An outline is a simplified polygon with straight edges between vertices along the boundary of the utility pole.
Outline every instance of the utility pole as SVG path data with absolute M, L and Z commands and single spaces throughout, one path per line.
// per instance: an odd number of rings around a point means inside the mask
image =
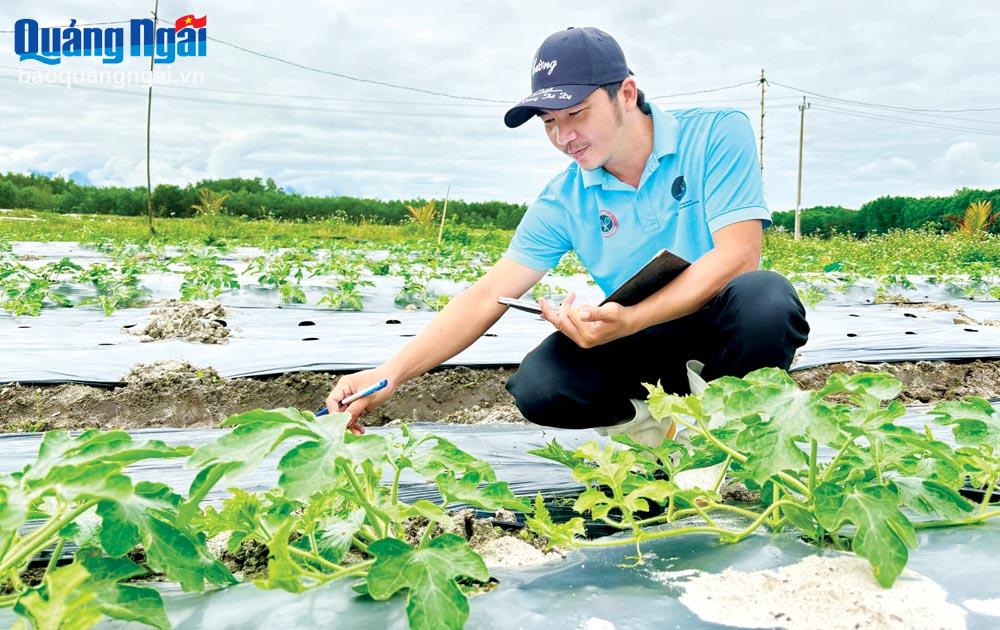
M 804 134 L 804 113 L 811 105 L 805 101 L 807 97 L 803 96 L 803 103 L 799 106 L 800 116 L 800 130 L 799 145 L 798 168 L 798 175 L 794 231 L 794 239 L 798 241 L 801 237 L 801 201 L 802 179 L 803 156 Z
M 154 63 L 155 54 L 150 54 L 150 71 L 147 102 L 146 157 L 147 185 L 147 211 L 149 231 L 152 236 L 156 234 L 153 222 L 153 215 L 151 179 L 150 152 L 151 118 L 151 105 Z M 158 0 L 154 2 L 153 21 L 154 40 L 158 21 Z
M 759 83 L 761 91 L 760 112 L 760 135 L 759 158 L 759 163 L 761 174 L 763 173 L 764 163 L 764 127 L 765 105 L 765 92 L 767 83 L 766 82 L 764 69 L 762 66 L 761 74 Z

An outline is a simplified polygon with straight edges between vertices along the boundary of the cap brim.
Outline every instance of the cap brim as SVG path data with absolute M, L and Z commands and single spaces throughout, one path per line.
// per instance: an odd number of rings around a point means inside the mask
M 593 93 L 599 86 L 589 85 L 566 85 L 541 89 L 528 96 L 506 112 L 504 119 L 506 126 L 510 128 L 518 127 L 542 110 L 560 110 L 577 105 Z

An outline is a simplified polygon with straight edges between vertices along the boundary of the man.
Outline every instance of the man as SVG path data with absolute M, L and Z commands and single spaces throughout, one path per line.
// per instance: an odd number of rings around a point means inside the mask
M 691 110 L 669 114 L 644 101 L 617 42 L 606 33 L 593 28 L 571 28 L 553 34 L 541 44 L 531 68 L 533 93 L 507 112 L 505 122 L 509 128 L 539 117 L 552 144 L 574 161 L 548 184 L 522 219 L 505 255 L 476 283 L 455 297 L 411 342 L 380 367 L 341 378 L 327 400 L 328 409 L 352 413 L 351 430 L 362 433 L 359 416 L 386 400 L 402 383 L 429 370 L 468 347 L 492 326 L 507 309 L 496 298 L 522 296 L 572 249 L 605 293 L 612 293 L 663 247 L 693 263 L 673 281 L 637 305 L 577 305 L 571 293 L 558 309 L 542 300 L 542 315 L 558 330 L 527 355 L 507 386 L 522 414 L 532 423 L 567 428 L 603 427 L 606 433 L 623 432 L 657 445 L 673 431 L 650 418 L 642 382 L 661 382 L 668 391 L 688 393 L 687 360 L 701 361 L 705 379 L 744 374 L 765 365 L 788 369 L 796 348 L 804 344 L 809 330 L 793 286 L 781 275 L 758 270 L 763 228 L 771 223 L 765 203 L 752 130 L 746 115 L 734 110 Z M 344 407 L 338 401 L 385 377 L 390 387 Z

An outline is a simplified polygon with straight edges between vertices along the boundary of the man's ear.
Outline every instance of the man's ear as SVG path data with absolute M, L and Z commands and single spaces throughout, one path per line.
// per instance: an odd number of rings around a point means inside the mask
M 635 79 L 630 76 L 623 80 L 617 96 L 621 99 L 622 110 L 627 112 L 635 109 L 638 95 L 638 88 Z

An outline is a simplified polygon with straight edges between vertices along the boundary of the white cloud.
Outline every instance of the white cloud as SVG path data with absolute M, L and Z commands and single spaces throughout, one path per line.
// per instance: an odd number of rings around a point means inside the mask
M 913 174 L 917 171 L 917 166 L 911 161 L 897 156 L 887 158 L 879 157 L 857 168 L 856 173 L 860 176 L 872 178 L 893 177 L 901 177 Z
M 978 143 L 970 141 L 964 141 L 950 145 L 942 156 L 932 161 L 932 166 L 936 175 L 941 178 L 956 183 L 956 187 L 961 186 L 975 187 L 984 186 L 991 188 L 1000 187 L 1000 160 L 991 162 L 984 158 L 981 147 Z
M 913 107 L 948 108 L 987 107 L 1000 101 L 1000 84 L 993 80 L 1000 63 L 999 47 L 981 46 L 970 56 L 968 43 L 988 41 L 999 12 L 994 3 L 972 3 L 948 12 L 935 0 L 915 0 L 903 11 L 893 4 L 848 0 L 844 2 L 756 3 L 728 0 L 666 5 L 640 0 L 555 0 L 543 3 L 441 1 L 436 3 L 335 1 L 274 4 L 210 0 L 199 3 L 196 12 L 209 15 L 210 36 L 266 53 L 347 75 L 482 98 L 515 101 L 528 92 L 528 63 L 542 38 L 569 25 L 596 25 L 617 36 L 641 85 L 649 95 L 685 92 L 756 80 L 763 65 L 770 80 L 849 99 Z M 348 194 L 391 198 L 441 195 L 450 183 L 455 198 L 529 201 L 567 162 L 547 142 L 538 124 L 508 131 L 500 121 L 505 105 L 457 100 L 369 85 L 285 65 L 210 41 L 208 58 L 178 62 L 177 69 L 203 69 L 206 88 L 301 95 L 291 99 L 159 87 L 153 91 L 153 182 L 184 183 L 207 177 L 261 176 L 309 194 Z M 805 205 L 836 204 L 853 207 L 882 194 L 924 194 L 966 186 L 999 186 L 1000 137 L 975 132 L 910 126 L 897 121 L 860 118 L 830 110 L 833 106 L 891 118 L 905 118 L 901 112 L 871 109 L 813 98 L 814 108 L 807 112 L 803 201 Z M 98 183 L 145 184 L 145 101 L 141 90 L 102 92 L 26 85 L 0 80 L 0 170 L 82 172 Z M 773 210 L 795 205 L 800 93 L 773 84 L 767 93 L 765 184 Z M 0 8 L 0 30 L 10 29 L 17 18 L 34 17 L 47 24 L 115 20 L 144 16 L 148 9 L 123 0 L 95 4 L 81 0 L 55 0 L 42 5 L 24 0 L 6 0 Z M 663 107 L 731 106 L 745 109 L 758 127 L 758 87 L 747 87 L 662 101 Z M 1000 112 L 944 114 L 983 122 L 922 118 L 966 129 L 1000 130 Z M 0 65 L 19 67 L 10 36 L 0 33 Z M 64 60 L 65 67 L 108 70 L 96 60 Z M 160 12 L 168 19 L 193 8 L 163 1 Z M 456 114 L 449 118 L 413 117 L 410 113 Z M 128 60 L 123 69 L 144 69 L 143 60 Z M 354 102 L 303 97 L 388 101 Z M 0 68 L 0 78 L 16 73 Z M 314 110 L 280 109 L 288 105 Z

